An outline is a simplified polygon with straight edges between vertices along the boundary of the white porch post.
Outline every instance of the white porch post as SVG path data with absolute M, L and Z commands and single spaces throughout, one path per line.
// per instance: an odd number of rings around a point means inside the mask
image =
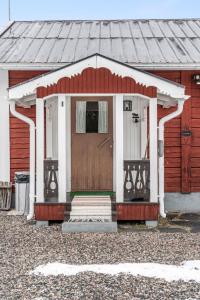
M 66 114 L 67 118 L 66 123 L 66 137 L 67 141 L 66 142 L 67 148 L 66 148 L 67 166 L 67 188 L 66 186 L 67 192 L 71 192 L 71 98 L 70 96 L 66 96 Z
M 59 185 L 58 192 L 58 201 L 61 202 L 66 202 L 67 184 L 67 133 L 66 129 L 67 119 L 67 104 L 66 106 L 67 101 L 66 96 L 62 94 L 61 94 L 59 95 L 58 96 L 58 187 Z
M 37 98 L 36 101 L 36 186 L 37 202 L 44 202 L 44 100 L 40 98 Z
M 149 129 L 150 139 L 149 144 L 150 148 L 149 152 L 150 162 L 150 202 L 158 202 L 158 157 L 157 136 L 157 98 L 153 98 L 149 100 Z
M 52 117 L 53 113 L 52 110 L 52 105 L 51 101 L 46 101 L 46 158 L 52 158 L 53 156 L 53 151 L 52 147 L 53 143 L 53 133 L 52 135 L 53 129 L 53 122 Z
M 123 202 L 124 200 L 124 193 L 123 189 L 124 173 L 123 169 L 124 169 L 123 145 L 123 94 L 119 94 L 115 96 L 114 107 L 114 113 L 115 133 L 115 170 L 116 190 L 116 202 Z

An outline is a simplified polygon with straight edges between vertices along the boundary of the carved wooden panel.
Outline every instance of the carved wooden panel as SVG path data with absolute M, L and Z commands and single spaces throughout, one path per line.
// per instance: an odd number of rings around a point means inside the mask
M 150 197 L 150 161 L 148 160 L 128 160 L 124 161 L 124 200 L 143 200 L 148 201 Z
M 58 174 L 58 160 L 45 160 L 44 163 L 44 193 L 45 199 L 54 198 L 58 198 L 58 178 L 57 180 Z

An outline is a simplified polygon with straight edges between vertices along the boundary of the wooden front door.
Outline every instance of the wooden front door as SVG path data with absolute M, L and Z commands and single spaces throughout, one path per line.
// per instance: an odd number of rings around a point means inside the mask
M 72 97 L 71 114 L 72 144 L 72 191 L 113 191 L 113 112 L 112 97 Z

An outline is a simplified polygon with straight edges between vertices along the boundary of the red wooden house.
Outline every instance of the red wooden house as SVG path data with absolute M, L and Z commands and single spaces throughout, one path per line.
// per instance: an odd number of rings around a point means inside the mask
M 0 126 L 1 149 L 0 154 L 0 181 L 13 181 L 15 172 L 21 170 L 30 170 L 30 208 L 29 219 L 35 216 L 38 221 L 61 220 L 76 217 L 87 218 L 87 213 L 81 204 L 86 201 L 85 205 L 93 217 L 98 211 L 109 216 L 110 220 L 134 220 L 157 221 L 159 212 L 164 218 L 167 211 L 200 211 L 200 87 L 200 21 L 196 19 L 186 20 L 124 20 L 102 21 L 57 21 L 13 22 L 0 34 L 0 93 L 1 97 Z M 88 208 L 90 201 L 96 201 L 93 208 Z

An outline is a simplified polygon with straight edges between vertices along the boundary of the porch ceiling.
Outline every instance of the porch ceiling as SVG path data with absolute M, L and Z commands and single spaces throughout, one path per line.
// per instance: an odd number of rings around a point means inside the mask
M 160 101 L 166 103 L 167 100 L 169 106 L 173 102 L 179 100 L 185 100 L 189 98 L 185 94 L 185 87 L 182 85 L 176 83 L 151 74 L 147 72 L 139 70 L 130 66 L 111 59 L 106 57 L 99 54 L 95 54 L 91 56 L 61 68 L 55 71 L 50 72 L 17 85 L 12 87 L 8 89 L 9 97 L 10 100 L 21 101 L 26 102 L 31 101 L 36 98 L 37 88 L 42 87 L 46 88 L 56 84 L 62 78 L 66 77 L 71 78 L 80 74 L 86 69 L 89 68 L 97 69 L 104 68 L 109 69 L 112 74 L 121 78 L 129 78 L 133 80 L 144 88 L 148 88 L 153 87 L 157 89 L 157 96 Z M 114 94 L 118 92 L 110 92 L 110 94 Z

